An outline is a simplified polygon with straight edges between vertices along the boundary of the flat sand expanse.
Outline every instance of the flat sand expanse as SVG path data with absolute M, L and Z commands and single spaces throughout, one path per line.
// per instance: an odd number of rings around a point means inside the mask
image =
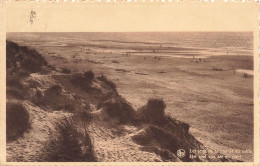
M 200 55 L 188 54 L 194 51 L 189 48 L 173 49 L 179 53 L 167 53 L 167 49 L 159 51 L 152 47 L 140 46 L 135 49 L 124 43 L 117 47 L 97 47 L 90 44 L 82 45 L 77 45 L 75 41 L 62 41 L 56 42 L 49 39 L 44 42 L 22 38 L 16 38 L 13 36 L 9 40 L 34 48 L 42 54 L 50 64 L 60 68 L 66 67 L 72 71 L 84 71 L 92 69 L 97 76 L 101 72 L 116 84 L 118 92 L 136 108 L 143 106 L 149 98 L 163 98 L 167 105 L 166 112 L 171 116 L 177 119 L 185 122 L 191 125 L 191 133 L 206 146 L 220 150 L 253 150 L 253 77 L 250 73 L 253 69 L 253 56 L 235 55 L 227 55 L 216 52 L 214 56 L 205 52 Z M 253 153 L 245 153 L 240 159 L 246 161 L 252 161 Z M 183 56 L 180 56 L 180 51 L 182 51 Z M 244 73 L 248 73 L 246 78 Z M 158 46 L 162 48 L 165 46 Z

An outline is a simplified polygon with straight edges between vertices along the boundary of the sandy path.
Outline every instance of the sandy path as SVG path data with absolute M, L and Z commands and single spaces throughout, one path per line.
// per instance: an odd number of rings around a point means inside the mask
M 123 125 L 122 128 L 115 128 L 110 125 L 99 118 L 94 120 L 88 125 L 88 129 L 93 141 L 94 145 L 94 150 L 97 157 L 99 161 L 112 162 L 148 162 L 161 161 L 161 159 L 158 155 L 140 150 L 140 146 L 134 143 L 131 137 L 132 136 L 140 132 L 136 127 L 127 125 Z

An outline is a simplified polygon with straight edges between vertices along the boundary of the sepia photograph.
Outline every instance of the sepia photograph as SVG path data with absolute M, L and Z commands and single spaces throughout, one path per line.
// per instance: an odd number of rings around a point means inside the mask
M 9 166 L 82 166 L 86 165 L 95 166 L 146 166 L 150 165 L 157 166 L 175 165 L 184 166 L 217 166 L 246 166 L 259 164 L 259 67 L 260 60 L 258 51 L 259 39 L 258 3 L 254 1 L 238 2 L 211 1 L 207 2 L 194 0 L 176 1 L 162 1 L 92 2 L 49 2 L 4 2 L 0 9 L 0 53 L 2 57 L 0 61 L 0 138 L 0 165 Z
M 253 161 L 253 152 L 254 124 L 253 113 L 254 109 L 253 70 L 253 32 L 113 32 L 55 33 L 47 32 L 45 33 L 7 33 L 6 48 L 6 117 L 7 161 L 13 162 L 111 162 L 232 162 Z

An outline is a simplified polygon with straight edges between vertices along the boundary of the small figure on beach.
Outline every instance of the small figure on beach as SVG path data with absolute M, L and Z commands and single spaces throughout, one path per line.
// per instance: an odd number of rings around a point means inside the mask
M 247 78 L 248 76 L 248 74 L 246 73 L 244 73 L 244 77 Z

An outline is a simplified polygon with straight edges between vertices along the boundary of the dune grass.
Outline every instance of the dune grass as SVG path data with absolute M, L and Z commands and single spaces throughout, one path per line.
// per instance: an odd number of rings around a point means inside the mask
M 156 99 L 150 98 L 152 99 L 149 99 L 146 105 L 142 107 L 137 110 L 137 117 L 138 121 L 152 123 L 159 123 L 163 122 L 163 120 L 165 116 L 165 110 L 166 106 L 165 102 L 161 99 Z
M 67 118 L 62 121 L 57 123 L 56 124 L 56 136 L 47 143 L 46 148 L 46 156 L 45 161 L 54 162 L 92 162 L 97 161 L 97 160 L 94 153 L 94 148 L 92 144 L 92 141 L 85 127 L 86 126 L 81 126 L 77 123 L 71 118 L 69 119 Z
M 90 86 L 94 78 L 94 74 L 92 70 L 90 70 L 84 73 L 77 73 L 73 75 L 70 82 L 74 85 L 80 87 L 80 88 L 85 90 L 87 91 L 91 89 L 91 87 Z
M 6 55 L 7 69 L 10 69 L 16 72 L 22 70 L 24 70 L 28 72 L 33 73 L 41 71 L 41 70 L 43 66 L 47 66 L 47 62 L 46 61 L 41 54 L 40 54 L 35 50 L 24 46 L 20 46 L 15 43 L 8 41 L 6 41 Z M 18 64 L 17 62 L 19 62 L 19 66 Z
M 112 95 L 108 96 L 106 100 L 102 101 L 98 106 L 98 110 L 100 108 L 102 108 L 105 113 L 108 114 L 109 117 L 113 118 L 117 118 L 121 124 L 122 123 L 133 122 L 135 114 L 135 112 L 130 103 L 129 103 L 123 98 L 120 95 L 116 94 L 117 95 Z
M 97 79 L 105 83 L 110 87 L 115 90 L 116 88 L 116 84 L 113 82 L 107 79 L 107 77 L 102 74 L 101 75 L 97 77 Z
M 30 128 L 29 115 L 28 111 L 24 108 L 22 104 L 16 103 L 7 103 L 6 112 L 6 135 L 7 141 L 10 141 L 15 140 L 19 137 L 23 135 L 26 130 Z

